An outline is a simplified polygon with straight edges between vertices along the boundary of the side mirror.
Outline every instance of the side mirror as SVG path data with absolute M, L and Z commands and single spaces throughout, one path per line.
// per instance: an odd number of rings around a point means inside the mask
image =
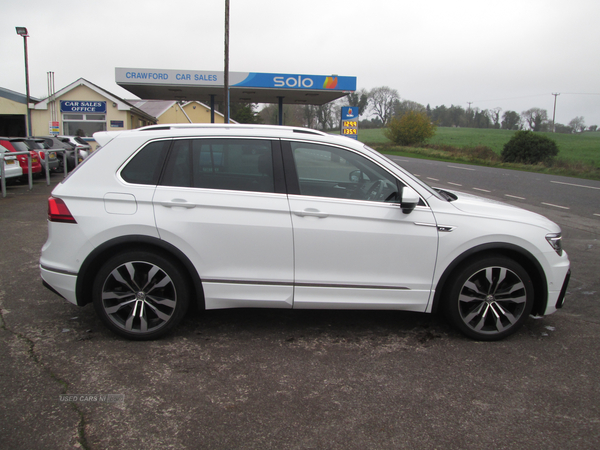
M 420 198 L 417 192 L 413 189 L 405 185 L 402 189 L 401 207 L 403 214 L 409 214 L 412 212 L 419 202 Z

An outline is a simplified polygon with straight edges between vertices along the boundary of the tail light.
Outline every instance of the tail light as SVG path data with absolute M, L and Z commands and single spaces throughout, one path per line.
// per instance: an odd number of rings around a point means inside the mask
M 73 223 L 75 224 L 77 223 L 63 200 L 59 198 L 50 197 L 48 200 L 48 220 L 51 222 Z
M 44 160 L 45 160 L 45 154 L 44 152 L 40 152 L 39 154 L 41 159 Z

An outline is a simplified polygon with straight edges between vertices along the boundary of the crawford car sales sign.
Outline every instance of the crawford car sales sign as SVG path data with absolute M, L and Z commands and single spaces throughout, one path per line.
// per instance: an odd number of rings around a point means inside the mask
M 69 100 L 65 101 L 60 101 L 60 106 L 61 112 L 66 113 L 98 113 L 105 114 L 107 109 L 107 101 L 76 101 Z

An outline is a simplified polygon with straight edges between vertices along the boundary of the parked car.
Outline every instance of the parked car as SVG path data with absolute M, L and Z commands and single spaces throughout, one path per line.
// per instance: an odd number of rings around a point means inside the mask
M 25 138 L 20 138 L 0 137 L 0 145 L 12 152 L 16 152 L 29 151 L 31 159 L 31 167 L 32 175 L 35 176 L 41 174 L 42 168 L 38 154 L 29 148 L 25 142 Z M 29 174 L 28 159 L 26 155 L 16 155 L 23 172 L 22 179 L 27 179 Z
M 80 151 L 76 150 L 76 146 L 68 141 L 60 138 L 56 136 L 36 136 L 37 139 L 43 139 L 48 148 L 58 149 L 64 149 L 67 155 L 67 170 L 70 171 L 74 169 L 76 165 L 75 162 L 75 156 L 74 156 L 76 152 L 81 153 Z M 63 171 L 64 163 L 62 154 L 58 155 L 59 165 L 58 170 Z M 77 164 L 79 164 L 84 160 L 84 156 L 80 154 L 78 158 Z M 87 153 L 85 156 L 87 157 Z
M 542 317 L 562 307 L 570 272 L 570 262 L 561 245 L 561 228 L 546 218 L 526 210 L 463 193 L 432 188 L 385 157 L 358 141 L 303 128 L 230 125 L 159 125 L 132 130 L 95 133 L 94 138 L 102 147 L 53 191 L 49 203 L 49 238 L 42 249 L 40 268 L 45 285 L 77 306 L 92 302 L 101 320 L 114 332 L 129 339 L 152 339 L 164 335 L 179 323 L 192 301 L 202 310 L 242 307 L 399 310 L 425 312 L 444 311 L 450 322 L 469 337 L 482 340 L 499 340 L 517 331 L 530 314 Z
M 23 173 L 22 169 L 16 156 L 11 156 L 9 150 L 4 147 L 5 146 L 0 145 L 0 157 L 3 161 L 4 168 L 5 172 L 5 179 L 6 181 L 20 177 Z M 0 179 L 2 176 L 1 171 L 0 173 Z
M 79 150 L 80 154 L 84 159 L 91 154 L 92 149 L 91 145 L 87 143 L 84 139 L 78 136 L 58 136 L 59 139 L 69 142 L 73 145 Z
M 56 152 L 52 151 L 45 152 L 42 150 L 48 150 L 52 148 L 47 145 L 44 139 L 32 138 L 28 138 L 24 141 L 29 147 L 29 148 L 37 152 L 42 166 L 42 171 L 45 172 L 47 164 L 49 171 L 56 171 L 59 167 L 59 160 Z

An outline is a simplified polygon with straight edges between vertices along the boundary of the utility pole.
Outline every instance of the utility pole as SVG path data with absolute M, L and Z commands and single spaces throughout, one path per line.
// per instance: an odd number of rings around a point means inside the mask
M 224 74 L 224 121 L 227 125 L 229 122 L 229 0 L 225 0 L 225 51 Z
M 557 96 L 561 94 L 559 93 L 553 93 L 552 95 L 555 97 L 554 102 L 553 119 L 553 133 L 555 133 L 555 118 L 556 106 Z
M 26 100 L 27 104 L 26 108 L 27 120 L 27 131 L 26 129 L 27 136 L 32 136 L 31 111 L 29 106 L 30 100 L 29 77 L 28 61 L 27 38 L 29 37 L 28 32 L 26 27 L 16 27 L 17 34 L 23 37 L 24 41 L 25 68 L 26 88 Z

